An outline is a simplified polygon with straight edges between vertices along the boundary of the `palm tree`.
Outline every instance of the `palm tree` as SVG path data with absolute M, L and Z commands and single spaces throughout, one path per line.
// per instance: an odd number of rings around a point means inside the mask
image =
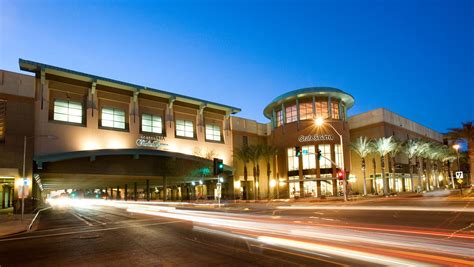
M 267 166 L 267 186 L 268 191 L 267 196 L 268 200 L 270 200 L 270 194 L 271 190 L 270 181 L 271 169 L 271 165 L 270 165 L 272 160 L 278 153 L 278 149 L 276 146 L 270 145 L 266 145 L 266 144 L 261 146 L 261 154 L 264 159 L 265 159 Z
M 411 139 L 410 139 L 405 142 L 404 147 L 404 151 L 408 158 L 409 167 L 411 183 L 411 189 L 413 193 L 415 191 L 415 187 L 413 173 L 414 169 L 413 160 L 417 155 L 418 151 L 419 151 L 422 144 L 419 140 Z
M 381 161 L 382 179 L 383 185 L 384 195 L 388 195 L 388 184 L 386 180 L 385 173 L 385 157 L 388 153 L 394 149 L 395 142 L 394 144 L 393 140 L 393 136 L 391 136 L 387 138 L 386 137 L 382 137 L 378 139 L 377 138 L 373 144 L 374 148 L 374 149 L 380 156 L 381 157 Z
M 366 137 L 364 136 L 359 136 L 361 137 L 357 138 L 355 142 L 350 144 L 350 148 L 356 153 L 358 154 L 362 161 L 361 163 L 362 167 L 363 177 L 363 192 L 364 196 L 367 195 L 366 174 L 366 164 L 365 160 L 367 156 L 371 153 L 372 149 L 372 141 Z M 374 178 L 375 180 L 375 176 L 374 174 Z
M 241 148 L 236 148 L 234 151 L 234 157 L 242 162 L 244 166 L 244 186 L 243 197 L 246 201 L 248 198 L 248 176 L 247 163 L 248 163 L 250 159 L 249 146 L 245 146 Z
M 452 174 L 450 168 L 450 164 L 457 158 L 455 152 L 448 148 L 449 147 L 444 147 L 443 151 L 441 155 L 441 160 L 446 167 L 445 170 L 446 170 L 445 177 L 446 177 L 445 182 L 447 186 L 449 184 L 448 179 L 448 177 L 452 177 Z M 454 182 L 453 185 L 454 187 Z
M 418 171 L 419 185 L 421 189 L 422 192 L 424 187 L 423 181 L 424 165 L 424 158 L 426 154 L 426 153 L 429 149 L 429 142 L 425 141 L 426 140 L 419 139 L 418 142 L 419 144 L 418 149 L 416 153 L 416 162 L 418 166 Z
M 393 184 L 392 189 L 395 193 L 396 191 L 396 181 L 395 174 L 396 160 L 396 156 L 402 151 L 403 147 L 401 142 L 395 139 L 393 139 L 393 148 L 390 152 L 389 150 L 389 155 L 391 159 L 392 179 Z M 402 180 L 403 187 L 403 191 L 405 188 L 404 183 L 403 181 L 405 180 Z
M 453 128 L 449 129 L 449 131 L 447 135 L 450 139 L 454 140 L 463 141 L 467 143 L 468 158 L 468 162 L 470 162 L 470 168 L 471 184 L 474 180 L 474 124 L 473 120 L 472 122 L 468 122 L 462 123 L 462 128 Z
M 259 161 L 262 155 L 261 154 L 261 150 L 260 146 L 256 145 L 251 145 L 253 146 L 249 146 L 249 160 L 252 162 L 253 166 L 254 187 L 254 200 L 259 199 L 259 196 L 260 186 L 257 187 L 258 179 L 259 181 L 258 175 L 259 165 Z

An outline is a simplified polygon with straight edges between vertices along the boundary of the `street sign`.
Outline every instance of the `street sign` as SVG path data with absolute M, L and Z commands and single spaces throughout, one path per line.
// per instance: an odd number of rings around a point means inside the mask
M 457 181 L 460 185 L 461 184 L 463 183 L 463 179 L 457 179 Z
M 463 172 L 462 171 L 458 171 L 454 174 L 456 174 L 456 178 L 459 179 L 463 179 Z

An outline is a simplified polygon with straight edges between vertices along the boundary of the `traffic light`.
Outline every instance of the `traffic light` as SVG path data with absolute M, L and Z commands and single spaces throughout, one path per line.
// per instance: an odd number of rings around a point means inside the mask
M 213 171 L 214 169 L 214 175 L 216 176 L 222 173 L 223 173 L 224 169 L 223 159 L 222 161 L 222 159 L 214 158 L 214 166 Z
M 343 170 L 337 169 L 336 170 L 336 175 L 338 180 L 344 180 L 345 176 L 345 172 Z
M 301 147 L 299 146 L 295 146 L 295 153 L 296 157 L 300 157 L 301 153 Z
M 317 154 L 317 159 L 320 160 L 322 155 L 322 153 L 320 149 L 318 149 Z

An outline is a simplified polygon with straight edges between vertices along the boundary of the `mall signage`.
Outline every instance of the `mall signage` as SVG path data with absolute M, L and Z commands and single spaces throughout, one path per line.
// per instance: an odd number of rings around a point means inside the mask
M 301 135 L 298 137 L 298 141 L 301 142 L 309 142 L 326 141 L 330 141 L 334 140 L 334 136 L 332 135 L 327 134 L 323 135 L 313 134 L 315 135 Z
M 168 145 L 162 142 L 166 141 L 164 136 L 151 136 L 141 135 L 136 141 L 136 145 L 140 147 L 147 147 L 151 148 L 162 149 Z

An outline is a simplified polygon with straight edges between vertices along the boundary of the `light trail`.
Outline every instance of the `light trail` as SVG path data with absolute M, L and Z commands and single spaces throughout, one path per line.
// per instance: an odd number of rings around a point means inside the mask
M 235 238 L 240 238 L 301 253 L 311 253 L 329 255 L 377 264 L 405 266 L 419 266 L 425 264 L 436 264 L 466 266 L 474 266 L 474 248 L 471 241 L 474 235 L 467 233 L 459 233 L 458 239 L 439 239 L 453 233 L 420 230 L 386 229 L 379 227 L 368 227 L 348 225 L 324 224 L 309 222 L 296 223 L 292 220 L 280 218 L 276 219 L 272 216 L 215 212 L 179 209 L 171 205 L 163 205 L 144 203 L 135 203 L 120 201 L 110 201 L 95 200 L 77 203 L 73 202 L 70 205 L 85 208 L 89 205 L 96 206 L 106 206 L 124 209 L 129 212 L 169 218 L 175 220 L 189 221 L 202 227 L 218 229 Z
M 279 206 L 275 208 L 282 210 L 362 210 L 385 211 L 418 211 L 441 212 L 461 212 L 472 213 L 474 212 L 474 208 L 462 207 L 464 208 L 444 207 L 426 207 L 392 206 L 360 206 L 356 205 L 352 206 L 330 205 L 313 205 L 309 206 L 297 205 L 292 206 Z

